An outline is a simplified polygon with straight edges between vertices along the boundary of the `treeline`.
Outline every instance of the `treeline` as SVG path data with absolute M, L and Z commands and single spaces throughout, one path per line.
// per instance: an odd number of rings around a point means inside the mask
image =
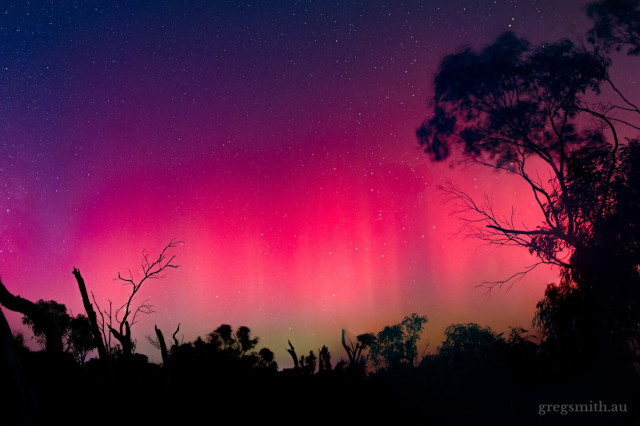
M 167 345 L 159 329 L 153 342 L 163 353 L 163 364 L 150 363 L 145 355 L 114 350 L 108 359 L 92 358 L 83 363 L 69 342 L 63 352 L 29 350 L 20 338 L 13 341 L 20 369 L 8 374 L 5 370 L 2 391 L 3 408 L 0 424 L 84 424 L 88 423 L 153 424 L 190 424 L 232 416 L 240 424 L 271 420 L 302 423 L 359 421 L 374 424 L 485 424 L 538 424 L 543 420 L 538 410 L 539 404 L 602 402 L 624 404 L 625 412 L 582 416 L 580 424 L 634 424 L 638 419 L 639 382 L 636 374 L 617 372 L 596 365 L 558 371 L 558 361 L 545 344 L 538 344 L 524 329 L 514 328 L 506 335 L 475 324 L 453 324 L 445 329 L 445 339 L 433 354 L 419 353 L 419 339 L 428 318 L 412 313 L 397 324 L 387 326 L 378 332 L 359 335 L 353 340 L 342 330 L 343 353 L 332 355 L 326 346 L 299 356 L 292 341 L 287 344 L 295 367 L 279 370 L 272 350 L 259 346 L 259 340 L 247 326 L 235 327 L 223 324 L 207 335 L 190 342 L 179 342 L 173 334 L 173 343 Z M 558 414 L 546 413 L 544 423 L 569 420 Z
M 279 369 L 272 350 L 261 346 L 249 327 L 224 324 L 191 342 L 182 342 L 177 338 L 180 326 L 168 337 L 156 325 L 154 337 L 147 338 L 161 352 L 162 364 L 149 363 L 147 356 L 137 352 L 132 332 L 139 315 L 154 312 L 146 301 L 138 304 L 137 297 L 143 284 L 176 267 L 169 251 L 179 243 L 173 240 L 153 259 L 143 252 L 142 274 L 116 277 L 131 289 L 127 298 L 118 305 L 109 300 L 101 306 L 89 291 L 78 268 L 73 271 L 87 315 L 70 316 L 65 305 L 52 300 L 32 302 L 10 293 L 0 280 L 0 305 L 19 313 L 44 350 L 35 353 L 26 347 L 22 336 L 13 336 L 4 316 L 0 314 L 0 375 L 0 425 L 116 423 L 123 424 L 200 424 L 204 414 L 212 423 L 232 414 L 240 424 L 283 419 L 287 422 L 348 422 L 428 424 L 538 424 L 541 420 L 539 404 L 577 404 L 599 401 L 625 405 L 625 413 L 608 413 L 579 419 L 581 423 L 639 423 L 640 382 L 635 359 L 628 356 L 629 349 L 598 339 L 587 319 L 594 314 L 573 286 L 551 284 L 538 304 L 533 323 L 539 331 L 536 340 L 525 329 L 515 328 L 504 334 L 476 324 L 452 324 L 444 331 L 445 339 L 432 355 L 419 350 L 419 341 L 428 318 L 414 313 L 379 331 L 351 337 L 342 329 L 343 354 L 331 354 L 326 346 L 315 348 L 296 348 L 294 342 L 286 341 L 294 368 Z M 563 416 L 550 413 L 544 417 L 545 423 L 564 420 Z M 611 335 L 629 330 L 609 328 Z M 87 361 L 89 353 L 98 355 Z

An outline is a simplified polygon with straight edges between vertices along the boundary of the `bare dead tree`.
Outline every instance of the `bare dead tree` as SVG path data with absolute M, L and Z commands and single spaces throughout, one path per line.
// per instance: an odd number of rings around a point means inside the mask
M 169 365 L 170 357 L 169 359 L 170 352 L 167 347 L 165 339 L 163 334 L 161 330 L 155 325 L 154 325 L 156 337 L 155 338 L 151 336 L 146 336 L 147 341 L 155 348 L 161 351 L 161 354 L 164 367 Z M 180 323 L 175 331 L 172 336 L 174 341 L 174 346 L 178 346 L 179 342 L 176 337 L 176 336 L 179 331 Z
M 97 319 L 97 324 L 106 350 L 109 355 L 112 355 L 114 351 L 114 347 L 112 345 L 111 334 L 109 331 L 113 324 L 113 314 L 112 301 L 108 299 L 109 305 L 109 311 L 101 309 L 92 291 L 92 298 L 97 310 L 100 315 L 100 319 Z
M 180 323 L 178 323 L 177 329 L 175 331 L 172 336 L 172 337 L 174 341 L 174 346 L 179 346 L 180 344 L 176 336 L 179 331 L 180 327 Z
M 357 337 L 357 343 L 355 343 L 349 338 L 349 345 L 347 345 L 346 340 L 346 333 L 344 329 L 342 329 L 342 336 L 341 341 L 344 348 L 347 353 L 349 360 L 350 365 L 360 365 L 362 358 L 362 351 L 370 346 L 374 338 L 372 334 L 368 333 L 366 334 L 362 334 Z
M 169 356 L 165 340 L 161 330 L 156 326 L 158 325 L 154 325 L 155 331 L 161 354 L 164 366 L 168 366 L 169 360 Z
M 172 239 L 162 250 L 158 256 L 154 258 L 150 258 L 147 252 L 143 250 L 141 264 L 140 264 L 142 276 L 139 280 L 134 279 L 131 269 L 128 272 L 128 277 L 122 276 L 119 271 L 115 280 L 122 282 L 122 284 L 130 287 L 130 293 L 125 303 L 117 308 L 113 316 L 109 315 L 109 319 L 115 321 L 110 321 L 107 325 L 109 331 L 121 345 L 123 356 L 128 356 L 132 354 L 134 349 L 134 344 L 131 334 L 131 327 L 136 323 L 139 314 L 149 314 L 154 312 L 151 305 L 146 300 L 136 306 L 134 303 L 134 299 L 144 284 L 147 280 L 157 280 L 165 277 L 165 273 L 170 269 L 177 269 L 179 265 L 174 264 L 175 255 L 170 255 L 169 251 L 183 242 Z M 113 322 L 117 323 L 115 328 Z
M 150 345 L 156 349 L 161 350 L 161 345 L 159 341 L 156 332 L 156 336 L 146 335 L 145 338 Z
M 289 349 L 287 349 L 287 351 L 290 355 L 292 358 L 294 362 L 294 368 L 296 371 L 299 370 L 299 362 L 298 357 L 295 351 L 295 349 L 290 341 L 288 340 Z
M 98 352 L 99 358 L 102 359 L 106 359 L 108 355 L 103 338 L 103 334 L 101 332 L 99 327 L 96 313 L 89 299 L 85 283 L 83 278 L 78 268 L 74 268 L 73 274 L 76 279 L 82 298 L 84 307 L 91 325 L 91 329 Z
M 362 348 L 359 343 L 354 345 L 350 338 L 349 341 L 350 345 L 348 346 L 346 342 L 345 331 L 346 330 L 342 329 L 342 336 L 341 341 L 344 348 L 347 353 L 349 360 L 350 364 L 357 364 L 357 360 L 359 360 Z

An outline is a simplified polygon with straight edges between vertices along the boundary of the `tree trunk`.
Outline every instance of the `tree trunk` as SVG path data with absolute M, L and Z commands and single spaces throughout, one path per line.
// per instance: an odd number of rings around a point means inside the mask
M 125 321 L 121 327 L 123 330 L 122 334 L 117 330 L 109 326 L 109 329 L 118 342 L 120 343 L 123 357 L 127 358 L 133 355 L 133 342 L 131 336 L 130 327 L 128 321 Z
M 9 400 L 2 400 L 3 409 L 0 413 L 0 424 L 37 425 L 37 405 L 34 392 L 27 384 L 15 346 L 14 339 L 5 317 L 0 308 L 0 375 L 5 381 L 2 383 L 3 389 L 1 393 L 4 397 L 8 396 Z
M 165 340 L 163 335 L 161 331 L 157 326 L 158 325 L 154 325 L 156 334 L 157 336 L 160 347 L 162 359 L 163 361 L 163 365 L 165 368 L 168 367 L 169 363 L 169 357 Z
M 97 321 L 97 316 L 89 299 L 84 280 L 78 268 L 74 268 L 73 273 L 78 283 L 78 285 L 82 298 L 84 307 L 91 324 L 91 329 L 98 352 L 99 358 L 102 359 L 107 359 L 108 355 Z
M 357 365 L 358 363 L 358 357 L 359 343 L 358 345 L 357 343 L 355 349 L 348 346 L 347 346 L 345 339 L 345 331 L 346 330 L 342 329 L 342 334 L 341 341 L 344 348 L 347 353 L 349 360 L 350 365 Z
M 8 309 L 12 311 L 20 313 L 27 317 L 42 330 L 46 341 L 46 351 L 52 353 L 63 353 L 63 348 L 62 333 L 56 325 L 41 307 L 30 301 L 19 296 L 15 296 L 9 292 L 0 279 L 0 303 Z
M 172 337 L 174 341 L 174 346 L 179 346 L 179 342 L 176 336 L 179 331 L 180 327 L 180 323 L 179 322 L 176 330 L 173 334 Z
M 288 343 L 290 347 L 290 349 L 287 349 L 287 351 L 291 356 L 294 362 L 294 367 L 296 371 L 299 370 L 299 361 L 297 355 L 293 346 L 289 340 Z

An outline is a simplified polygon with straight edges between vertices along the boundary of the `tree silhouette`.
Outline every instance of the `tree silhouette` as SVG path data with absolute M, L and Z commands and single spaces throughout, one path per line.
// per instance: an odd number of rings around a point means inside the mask
M 415 367 L 417 353 L 417 343 L 424 325 L 427 321 L 426 317 L 414 313 L 405 317 L 401 323 L 386 327 L 376 335 L 371 345 L 369 352 L 369 358 L 375 367 L 392 370 L 405 366 Z
M 369 348 L 375 339 L 375 335 L 371 333 L 366 333 L 358 335 L 355 344 L 350 338 L 348 346 L 346 342 L 345 330 L 343 328 L 341 341 L 344 348 L 347 353 L 349 360 L 349 365 L 354 366 L 363 367 L 364 361 L 363 351 Z
M 168 361 L 164 364 L 169 367 L 170 382 L 184 383 L 190 386 L 194 386 L 193 380 L 203 378 L 221 380 L 226 377 L 233 382 L 232 378 L 246 378 L 259 371 L 267 376 L 277 372 L 278 366 L 276 362 L 274 353 L 268 348 L 262 348 L 256 352 L 255 348 L 259 339 L 251 335 L 251 330 L 247 327 L 241 326 L 234 332 L 232 327 L 227 324 L 223 324 L 207 335 L 206 340 L 199 337 L 194 341 L 180 344 L 175 343 L 167 355 Z
M 208 342 L 212 344 L 216 348 L 220 350 L 224 350 L 235 349 L 234 346 L 236 344 L 236 340 L 233 336 L 233 331 L 231 325 L 225 324 L 221 324 L 218 328 L 208 335 Z
M 68 333 L 71 320 L 71 318 L 67 312 L 66 306 L 52 300 L 50 301 L 39 300 L 36 304 L 41 312 L 46 316 L 47 322 L 43 324 L 42 321 L 35 321 L 29 316 L 25 315 L 22 319 L 22 323 L 31 329 L 38 343 L 45 347 L 47 346 L 47 340 L 49 336 L 49 329 L 54 328 L 63 340 L 63 342 Z
M 435 161 L 443 160 L 451 155 L 454 146 L 461 147 L 461 156 L 469 162 L 517 176 L 530 188 L 533 200 L 540 213 L 540 223 L 521 224 L 513 211 L 505 215 L 495 210 L 490 200 L 477 200 L 451 184 L 446 190 L 464 217 L 466 231 L 491 244 L 524 246 L 540 261 L 524 272 L 493 284 L 502 284 L 520 278 L 522 274 L 541 263 L 560 266 L 564 281 L 573 283 L 585 295 L 581 299 L 585 309 L 591 311 L 600 324 L 588 332 L 594 335 L 590 343 L 599 346 L 595 352 L 603 356 L 611 347 L 625 348 L 628 360 L 638 347 L 638 325 L 640 321 L 639 294 L 640 235 L 639 170 L 640 149 L 637 141 L 622 138 L 620 132 L 640 129 L 619 112 L 632 115 L 640 112 L 614 85 L 608 74 L 610 60 L 565 40 L 536 47 L 510 33 L 505 33 L 492 44 L 478 52 L 467 48 L 444 59 L 436 75 L 432 117 L 426 120 L 416 133 L 420 143 Z M 597 96 L 603 84 L 612 89 L 617 98 L 604 103 Z
M 270 349 L 266 348 L 262 348 L 258 353 L 258 362 L 257 366 L 260 368 L 275 371 L 277 372 L 278 366 L 275 360 L 275 355 Z
M 514 342 L 513 353 L 521 359 L 510 356 L 511 349 L 501 334 L 493 332 L 489 327 L 482 327 L 474 323 L 452 324 L 445 329 L 445 340 L 439 349 L 435 358 L 439 372 L 449 379 L 475 387 L 482 383 L 486 386 L 495 386 L 499 383 L 503 383 L 512 372 L 522 376 L 521 367 L 532 371 L 534 364 L 524 365 L 516 363 L 522 359 L 524 344 Z
M 90 351 L 96 348 L 96 344 L 92 330 L 92 325 L 90 321 L 86 316 L 80 314 L 75 317 L 71 318 L 69 324 L 69 329 L 66 340 L 67 340 L 67 347 L 76 361 L 82 366 L 85 362 L 86 358 Z
M 52 345 L 56 347 L 60 345 L 70 353 L 71 353 L 76 362 L 83 365 L 88 353 L 96 347 L 91 330 L 91 325 L 87 317 L 80 314 L 75 317 L 71 317 L 68 313 L 65 305 L 52 300 L 50 301 L 40 300 L 34 304 L 38 311 L 38 316 L 23 316 L 22 323 L 31 329 L 37 342 L 49 351 Z M 56 349 L 52 352 L 62 352 Z
M 113 312 L 111 308 L 111 301 L 109 301 L 110 311 L 99 309 L 101 317 L 100 323 L 106 348 L 111 348 L 110 342 L 107 338 L 105 328 L 119 342 L 123 357 L 132 356 L 135 345 L 131 333 L 131 328 L 136 322 L 139 314 L 148 314 L 153 313 L 152 307 L 145 301 L 139 304 L 134 305 L 134 299 L 146 281 L 164 278 L 164 273 L 169 269 L 175 269 L 179 266 L 173 263 L 176 255 L 169 255 L 169 251 L 179 245 L 182 242 L 172 239 L 162 250 L 156 258 L 150 258 L 147 252 L 143 251 L 141 265 L 142 278 L 134 279 L 132 272 L 128 270 L 128 277 L 123 277 L 119 271 L 115 279 L 130 287 L 130 293 L 126 301 Z
M 629 55 L 640 55 L 640 4 L 635 0 L 600 0 L 588 4 L 586 10 L 588 15 L 594 22 L 594 26 L 589 32 L 589 41 L 608 50 L 612 48 L 618 51 L 626 47 Z
M 156 335 L 155 339 L 147 335 L 147 340 L 151 345 L 160 350 L 163 364 L 166 368 L 169 364 L 169 350 L 167 347 L 166 341 L 162 332 L 155 324 L 154 329 Z M 178 332 L 179 328 L 179 323 L 178 328 L 174 334 Z
M 53 353 L 62 353 L 64 349 L 63 341 L 66 325 L 66 319 L 60 317 L 59 311 L 59 307 L 62 306 L 66 314 L 66 307 L 53 301 L 46 302 L 41 300 L 36 303 L 10 293 L 0 279 L 0 304 L 12 311 L 20 313 L 24 315 L 23 320 L 27 324 L 41 337 L 41 342 L 45 344 L 46 351 Z
M 26 379 L 16 346 L 13 335 L 1 308 L 0 311 L 0 401 L 2 401 L 2 408 L 0 412 L 0 425 L 35 425 L 39 424 L 38 418 L 37 401 Z
M 446 356 L 452 356 L 471 353 L 475 354 L 486 351 L 498 343 L 504 343 L 504 339 L 502 338 L 502 334 L 497 334 L 488 327 L 484 328 L 474 323 L 466 324 L 452 324 L 445 329 L 445 340 L 439 350 L 439 353 Z
M 288 342 L 289 347 L 287 350 L 288 354 L 289 353 L 293 360 L 294 364 L 294 371 L 298 371 L 300 367 L 300 364 L 299 359 L 295 351 L 295 349 L 289 339 Z
M 98 323 L 97 316 L 92 304 L 90 302 L 85 282 L 78 268 L 74 268 L 72 273 L 76 279 L 81 295 L 83 303 L 90 325 L 90 329 L 93 336 L 94 344 L 97 349 L 99 358 L 104 359 L 108 357 L 108 355 L 103 338 L 103 333 L 102 334 Z M 103 322 L 103 330 L 104 332 L 104 320 Z
M 218 350 L 226 353 L 233 357 L 241 358 L 249 354 L 255 348 L 259 341 L 259 338 L 251 336 L 251 332 L 250 328 L 243 326 L 238 327 L 235 333 L 230 325 L 226 324 L 223 324 L 214 331 L 208 335 L 208 341 Z
M 327 347 L 323 345 L 319 351 L 318 360 L 318 368 L 319 372 L 327 371 L 331 371 L 332 368 L 331 363 L 331 356 L 329 351 Z
M 617 148 L 606 144 L 602 130 L 580 134 L 574 123 L 576 114 L 587 109 L 579 97 L 589 90 L 597 90 L 606 73 L 607 63 L 597 56 L 576 47 L 567 40 L 533 50 L 527 41 L 507 32 L 479 53 L 468 48 L 443 60 L 435 79 L 434 116 L 423 124 L 417 132 L 420 143 L 435 161 L 449 157 L 451 144 L 463 145 L 463 156 L 475 163 L 519 176 L 528 184 L 544 220 L 539 226 L 518 227 L 515 217 L 499 215 L 490 203 L 481 204 L 457 189 L 451 188 L 452 194 L 472 216 L 467 227 L 474 235 L 491 243 L 522 245 L 540 257 L 542 261 L 568 267 L 562 255 L 565 249 L 575 246 L 590 227 L 591 209 L 574 202 L 569 185 L 571 164 L 578 163 L 593 149 L 604 155 L 602 167 L 607 170 L 617 166 Z M 534 158 L 540 159 L 552 177 L 549 185 L 541 179 L 539 162 L 533 165 Z M 606 204 L 611 200 L 607 197 L 600 201 Z M 604 185 L 610 188 L 610 179 Z
M 311 350 L 306 357 L 304 355 L 300 357 L 299 363 L 300 365 L 300 369 L 302 373 L 308 375 L 312 375 L 315 373 L 317 362 L 317 357 Z
M 237 329 L 235 338 L 237 343 L 238 349 L 240 356 L 244 356 L 255 348 L 259 340 L 256 336 L 254 339 L 251 335 L 251 330 L 245 326 L 241 326 Z

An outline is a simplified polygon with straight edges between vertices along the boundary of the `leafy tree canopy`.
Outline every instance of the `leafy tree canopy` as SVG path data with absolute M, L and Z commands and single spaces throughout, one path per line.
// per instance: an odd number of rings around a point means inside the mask
M 417 343 L 420 337 L 424 324 L 428 321 L 426 316 L 419 316 L 414 312 L 403 319 L 401 323 L 385 327 L 374 337 L 369 335 L 372 339 L 368 356 L 373 365 L 378 368 L 394 369 L 404 366 L 414 366 L 418 355 Z
M 589 41 L 607 50 L 614 49 L 619 51 L 626 48 L 629 55 L 640 55 L 640 3 L 636 0 L 601 0 L 590 3 L 586 8 L 587 14 L 594 22 L 594 26 L 589 32 Z
M 465 222 L 463 226 L 473 236 L 492 244 L 523 246 L 540 259 L 536 265 L 495 284 L 511 282 L 541 263 L 560 266 L 562 283 L 548 288 L 535 320 L 550 340 L 561 336 L 592 336 L 575 340 L 575 351 L 611 360 L 624 351 L 631 360 L 640 345 L 640 145 L 638 137 L 622 137 L 639 132 L 640 108 L 624 95 L 610 77 L 611 59 L 602 55 L 610 48 L 628 47 L 630 54 L 639 54 L 640 5 L 634 0 L 602 0 L 589 3 L 587 13 L 595 22 L 589 36 L 596 45 L 592 51 L 567 39 L 535 46 L 509 32 L 502 35 L 493 43 L 479 51 L 467 48 L 448 56 L 442 61 L 435 77 L 432 113 L 417 131 L 418 141 L 434 161 L 441 161 L 455 155 L 468 162 L 517 176 L 530 188 L 533 201 L 540 213 L 538 223 L 521 223 L 514 210 L 506 214 L 496 211 L 490 199 L 478 200 L 453 185 L 444 188 Z M 607 99 L 599 96 L 606 87 Z

